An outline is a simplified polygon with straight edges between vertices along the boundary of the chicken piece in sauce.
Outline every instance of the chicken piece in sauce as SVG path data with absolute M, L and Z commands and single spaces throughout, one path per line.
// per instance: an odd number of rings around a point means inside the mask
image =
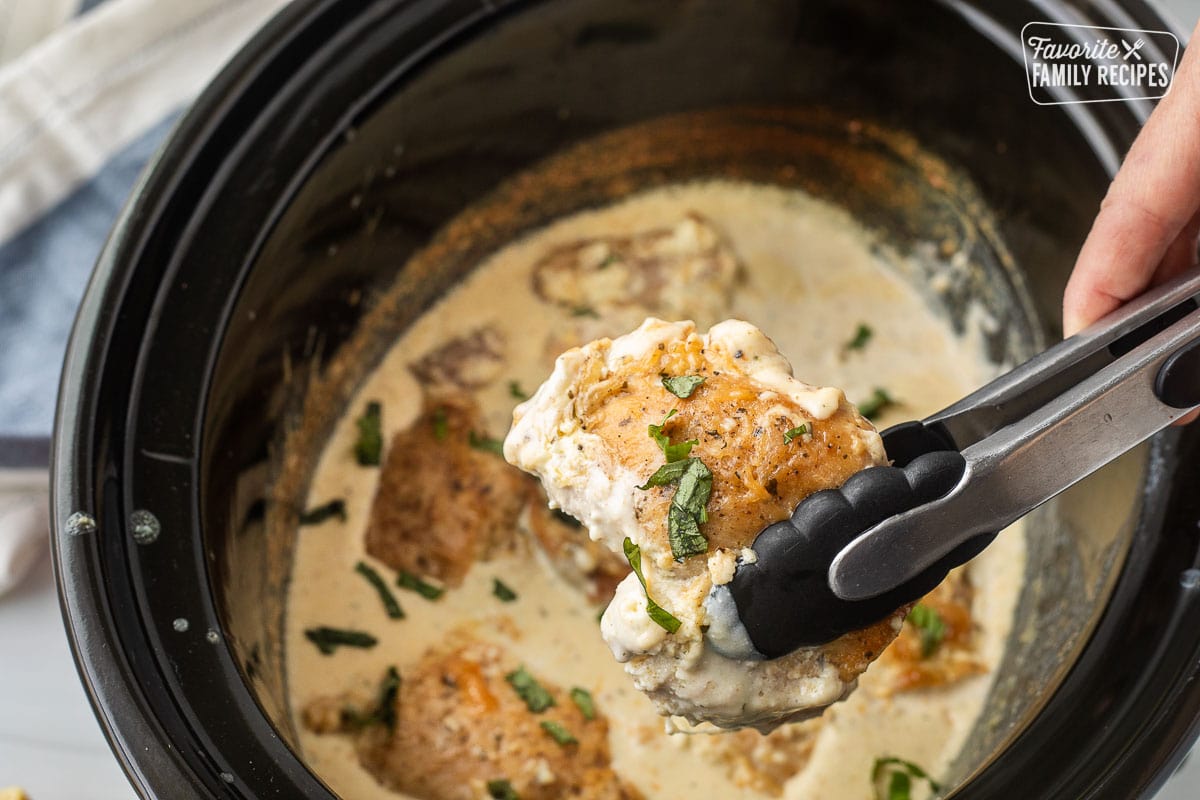
M 812 387 L 795 379 L 787 362 L 763 333 L 745 322 L 725 321 L 701 336 L 690 322 L 670 323 L 651 319 L 632 333 L 614 340 L 602 339 L 565 353 L 535 397 L 518 407 L 504 450 L 509 461 L 539 476 L 552 502 L 581 521 L 616 553 L 636 547 L 646 586 L 633 574 L 622 582 L 602 621 L 602 632 L 614 654 L 662 713 L 729 728 L 752 726 L 766 731 L 781 723 L 812 716 L 853 689 L 858 676 L 898 634 L 907 609 L 822 646 L 802 649 L 773 661 L 739 661 L 722 656 L 706 644 L 703 631 L 709 622 L 704 602 L 712 586 L 730 581 L 738 560 L 755 557 L 749 546 L 764 527 L 789 516 L 796 504 L 813 492 L 838 486 L 860 469 L 888 463 L 878 434 L 837 389 Z M 651 486 L 652 478 L 669 460 L 688 464 L 699 460 L 712 488 L 703 507 L 684 508 L 693 522 L 669 521 L 680 510 L 674 496 L 685 488 L 681 478 Z M 679 626 L 675 631 L 652 616 L 648 596 Z M 691 392 L 669 390 L 670 379 L 687 378 Z M 687 490 L 694 505 L 695 484 Z M 679 553 L 681 541 L 691 552 Z
M 477 642 L 460 633 L 452 646 L 427 653 L 417 665 L 402 676 L 393 693 L 385 698 L 392 706 L 363 714 L 346 698 L 324 698 L 311 703 L 302 716 L 307 727 L 321 733 L 352 733 L 360 762 L 383 786 L 423 800 L 472 800 L 489 796 L 488 784 L 506 783 L 522 800 L 554 800 L 571 797 L 604 800 L 640 800 L 642 795 L 613 772 L 608 737 L 608 721 L 589 696 L 586 713 L 568 692 L 529 671 L 497 645 Z M 529 691 L 530 681 L 537 688 L 529 701 L 517 688 Z
M 530 498 L 530 481 L 480 444 L 487 439 L 482 432 L 479 413 L 473 402 L 461 394 L 428 394 L 422 416 L 411 426 L 395 435 L 386 451 L 365 537 L 366 552 L 396 570 L 434 578 L 450 586 L 457 586 L 474 563 L 502 549 L 517 546 L 517 520 Z

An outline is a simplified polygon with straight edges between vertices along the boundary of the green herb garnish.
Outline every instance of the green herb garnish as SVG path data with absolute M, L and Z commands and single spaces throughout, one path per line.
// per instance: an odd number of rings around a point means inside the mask
M 845 344 L 845 349 L 850 350 L 859 350 L 865 348 L 873 336 L 873 330 L 866 324 L 860 323 L 857 328 L 853 338 Z
M 384 580 L 373 568 L 364 562 L 360 561 L 356 564 L 355 570 L 367 580 L 376 590 L 383 604 L 388 617 L 394 619 L 403 619 L 405 614 Z
M 522 665 L 517 670 L 506 675 L 505 679 L 522 699 L 531 712 L 540 713 L 557 704 L 553 697 Z
M 378 641 L 375 637 L 365 632 L 327 627 L 322 627 L 305 630 L 305 637 L 315 645 L 322 654 L 327 655 L 334 653 L 338 646 L 343 646 L 361 648 L 365 649 L 374 647 Z
M 645 484 L 635 487 L 641 490 L 646 490 L 653 487 L 669 485 L 678 481 L 686 470 L 690 459 L 665 463 L 649 478 Z
M 520 800 L 520 797 L 507 779 L 496 779 L 487 782 L 487 790 L 490 797 L 494 800 Z
M 501 440 L 492 438 L 482 434 L 477 434 L 473 431 L 471 431 L 468 438 L 469 444 L 472 448 L 491 453 L 503 457 L 503 441 Z
M 372 401 L 367 404 L 365 412 L 357 419 L 358 437 L 356 441 L 354 451 L 358 464 L 364 466 L 378 466 L 381 462 L 381 458 L 383 443 L 381 414 L 382 410 L 380 402 Z
M 375 714 L 375 718 L 381 723 L 385 725 L 389 731 L 394 730 L 396 723 L 396 703 L 401 685 L 401 676 L 396 666 L 389 666 L 384 680 L 381 686 L 379 700 Z
M 529 398 L 529 395 L 523 391 L 518 381 L 514 380 L 508 382 L 509 395 L 519 400 L 525 400 Z
M 599 315 L 594 308 L 584 305 L 578 305 L 580 306 L 575 306 L 570 309 L 571 316 L 576 317 L 584 317 L 599 318 Z
M 713 476 L 705 464 L 698 458 L 687 459 L 687 467 L 680 478 L 678 487 L 671 504 L 695 519 L 697 523 L 707 522 L 708 518 L 706 508 L 711 492 Z
M 708 520 L 706 508 L 711 492 L 713 476 L 705 464 L 698 458 L 688 458 L 681 461 L 669 462 L 658 469 L 640 489 L 679 483 L 668 512 L 668 533 L 673 555 L 677 560 L 707 552 L 708 543 L 698 526 Z
M 299 514 L 299 525 L 303 526 L 320 524 L 328 519 L 336 517 L 342 522 L 346 521 L 347 517 L 345 503 L 340 499 L 336 499 Z
M 390 665 L 381 684 L 379 696 L 376 706 L 370 713 L 363 714 L 352 708 L 343 709 L 343 720 L 355 728 L 359 729 L 376 724 L 382 724 L 390 731 L 394 730 L 396 722 L 396 701 L 401 685 L 401 677 L 396 667 Z
M 668 512 L 668 530 L 672 553 L 676 561 L 681 561 L 685 558 L 707 552 L 708 546 L 707 540 L 700 530 L 696 519 L 672 503 Z
M 920 767 L 907 760 L 891 757 L 875 759 L 872 771 L 872 782 L 875 787 L 877 800 L 910 800 L 912 779 L 926 780 L 933 792 L 940 792 L 941 786 Z M 885 775 L 889 775 L 886 794 L 881 791 L 880 785 Z
M 560 745 L 565 746 L 573 744 L 578 744 L 578 740 L 563 726 L 558 722 L 551 720 L 542 720 L 539 725 Z
M 784 440 L 785 444 L 790 444 L 793 440 L 806 434 L 809 432 L 807 424 L 802 424 L 789 430 L 784 433 Z
M 672 444 L 668 435 L 663 434 L 662 430 L 669 419 L 677 413 L 677 409 L 673 409 L 664 417 L 663 422 L 657 425 L 652 424 L 648 426 L 648 432 L 662 450 L 668 463 L 682 460 L 688 456 L 693 446 L 697 445 L 699 441 L 695 439 L 679 443 Z
M 676 396 L 682 399 L 686 399 L 690 397 L 699 386 L 705 382 L 706 377 L 696 375 L 671 377 L 664 375 L 661 378 L 662 384 L 667 391 Z
M 436 440 L 443 441 L 447 438 L 449 431 L 447 412 L 444 408 L 439 407 L 433 411 L 432 426 L 434 435 Z
M 936 610 L 928 606 L 917 603 L 908 614 L 907 619 L 917 630 L 920 639 L 922 658 L 929 658 L 936 650 L 944 638 L 946 633 L 944 620 Z
M 518 599 L 517 593 L 499 579 L 494 578 L 493 594 L 502 602 L 509 603 Z
M 401 588 L 416 592 L 428 600 L 437 600 L 444 593 L 444 589 L 435 585 L 428 583 L 412 573 L 403 570 L 398 574 L 396 583 Z
M 876 387 L 870 398 L 858 404 L 859 412 L 865 417 L 870 420 L 874 420 L 886 409 L 898 403 L 885 389 Z
M 376 724 L 382 724 L 390 731 L 394 730 L 396 722 L 396 701 L 401 685 L 401 677 L 396 667 L 390 665 L 380 686 L 380 690 L 376 706 L 368 713 L 363 713 L 352 707 L 347 707 L 342 710 L 342 720 L 344 724 L 357 730 Z
M 590 721 L 596 719 L 596 711 L 593 697 L 588 691 L 580 687 L 575 687 L 570 690 L 570 698 L 580 711 L 586 720 Z
M 623 544 L 624 553 L 634 573 L 646 592 L 648 616 L 658 625 L 673 634 L 681 627 L 681 622 L 675 617 L 660 606 L 649 596 L 641 565 L 641 558 L 640 547 L 632 542 L 631 538 L 625 537 Z

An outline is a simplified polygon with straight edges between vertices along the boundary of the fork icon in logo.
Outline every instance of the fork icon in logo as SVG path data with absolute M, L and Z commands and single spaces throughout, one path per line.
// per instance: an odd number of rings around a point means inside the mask
M 1122 39 L 1121 41 L 1125 51 L 1123 58 L 1126 62 L 1132 57 L 1139 61 L 1143 60 L 1142 55 L 1138 52 L 1145 44 L 1144 40 L 1139 38 L 1132 46 L 1126 40 Z

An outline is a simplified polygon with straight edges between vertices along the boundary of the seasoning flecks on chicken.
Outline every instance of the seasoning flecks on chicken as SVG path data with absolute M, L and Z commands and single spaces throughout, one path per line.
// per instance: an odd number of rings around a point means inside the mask
M 641 795 L 613 772 L 608 741 L 608 722 L 599 708 L 589 720 L 562 689 L 535 675 L 534 679 L 554 700 L 553 706 L 534 713 L 506 678 L 521 666 L 496 645 L 470 642 L 430 653 L 404 675 L 395 702 L 394 726 L 372 725 L 357 733 L 356 746 L 361 763 L 386 787 L 425 800 L 473 800 L 487 796 L 488 781 L 506 781 L 522 800 L 548 800 L 571 797 L 604 800 L 640 800 Z M 541 724 L 554 722 L 575 741 L 561 744 Z
M 423 413 L 413 425 L 395 435 L 386 453 L 365 536 L 366 552 L 392 568 L 435 578 L 456 587 L 473 564 L 501 548 L 516 546 L 517 519 L 530 496 L 528 478 L 514 471 L 497 455 L 472 446 L 472 435 L 480 435 L 480 415 L 472 402 L 460 394 L 427 395 Z
M 602 621 L 602 633 L 616 657 L 663 714 L 680 716 L 690 722 L 768 730 L 781 723 L 814 715 L 852 690 L 858 676 L 899 632 L 905 610 L 823 646 L 803 649 L 773 661 L 739 661 L 724 657 L 706 645 L 703 630 L 708 623 L 704 601 L 713 585 L 729 582 L 738 559 L 754 558 L 750 545 L 763 527 L 787 517 L 804 496 L 839 485 L 861 468 L 888 463 L 879 436 L 838 389 L 812 387 L 794 378 L 786 360 L 763 333 L 745 322 L 725 321 L 701 336 L 690 322 L 671 323 L 650 319 L 632 333 L 614 340 L 601 339 L 561 355 L 551 376 L 532 399 L 518 407 L 504 448 L 507 460 L 541 477 L 551 502 L 582 521 L 593 535 L 620 553 L 626 538 L 639 548 L 647 590 L 631 575 L 621 583 Z M 668 518 L 676 486 L 641 487 L 666 461 L 662 444 L 648 434 L 648 425 L 657 425 L 671 443 L 695 442 L 686 457 L 700 460 L 711 474 L 711 495 L 698 520 L 707 552 L 677 559 L 672 549 Z M 664 388 L 663 376 L 704 378 L 689 396 L 679 397 Z M 647 595 L 680 621 L 673 634 L 649 616 Z

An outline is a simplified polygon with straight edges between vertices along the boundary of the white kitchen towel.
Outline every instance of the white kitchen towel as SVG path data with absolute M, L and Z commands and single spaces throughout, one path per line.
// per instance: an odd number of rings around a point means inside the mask
M 0 0 L 0 435 L 49 436 L 62 357 L 74 312 L 96 257 L 137 176 L 178 115 L 228 59 L 287 0 Z M 47 540 L 43 476 L 15 488 L 11 474 L 0 477 L 0 592 L 15 581 Z
M 4 0 L 0 0 L 0 66 L 13 60 L 34 45 L 62 26 L 84 8 L 78 0 Z

